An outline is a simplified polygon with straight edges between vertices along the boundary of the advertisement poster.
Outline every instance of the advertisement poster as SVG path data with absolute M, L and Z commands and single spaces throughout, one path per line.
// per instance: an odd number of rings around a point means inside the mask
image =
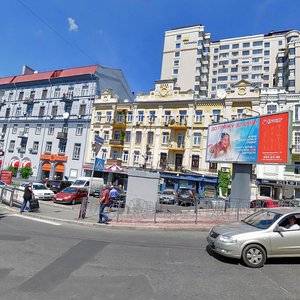
M 208 131 L 206 161 L 213 162 L 244 163 L 286 163 L 288 160 L 289 136 L 289 112 L 271 114 L 269 115 L 237 120 L 230 122 L 215 124 L 209 126 Z

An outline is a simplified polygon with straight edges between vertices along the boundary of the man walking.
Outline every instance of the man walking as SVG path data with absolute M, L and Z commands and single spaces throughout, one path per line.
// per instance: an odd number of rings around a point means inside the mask
M 100 208 L 99 211 L 99 219 L 98 223 L 107 224 L 109 224 L 107 223 L 112 220 L 108 218 L 108 217 L 104 212 L 105 207 L 108 206 L 109 206 L 110 195 L 109 194 L 109 190 L 108 190 L 106 185 L 103 185 L 102 190 L 102 192 L 99 201 Z

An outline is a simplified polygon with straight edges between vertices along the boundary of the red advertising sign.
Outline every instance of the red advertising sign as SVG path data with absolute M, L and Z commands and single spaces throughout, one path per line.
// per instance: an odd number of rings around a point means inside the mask
M 9 185 L 11 185 L 12 181 L 12 173 L 11 171 L 3 170 L 2 170 L 0 174 L 0 181 L 2 181 Z
M 263 116 L 260 117 L 260 129 L 259 133 L 258 154 L 258 163 L 288 163 L 288 144 L 289 134 L 288 136 L 289 128 L 289 113 L 278 113 L 280 114 L 275 114 Z

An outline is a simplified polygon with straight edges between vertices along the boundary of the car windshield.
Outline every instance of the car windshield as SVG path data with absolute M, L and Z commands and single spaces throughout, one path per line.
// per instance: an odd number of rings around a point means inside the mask
M 165 190 L 161 193 L 163 194 L 168 195 L 174 195 L 174 191 L 172 190 Z
M 180 190 L 180 193 L 183 194 L 189 194 L 190 192 L 191 191 L 187 189 L 184 189 Z
M 33 187 L 34 190 L 48 190 L 48 189 L 45 185 L 41 184 L 34 184 Z
M 85 185 L 86 181 L 87 180 L 76 180 L 74 183 L 74 185 L 77 185 L 81 186 Z
M 65 188 L 63 191 L 62 189 L 62 193 L 65 193 L 74 194 L 78 191 L 77 190 L 76 188 L 68 187 L 69 188 Z
M 54 187 L 57 187 L 60 183 L 60 181 L 52 181 L 54 182 L 50 182 L 50 185 Z
M 265 210 L 261 210 L 249 216 L 242 221 L 247 224 L 255 227 L 261 229 L 266 229 L 270 227 L 274 222 L 282 216 L 282 214 L 276 213 L 272 211 Z

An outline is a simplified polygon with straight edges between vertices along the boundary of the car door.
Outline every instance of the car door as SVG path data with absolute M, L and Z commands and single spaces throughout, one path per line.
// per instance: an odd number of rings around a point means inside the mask
M 281 256 L 293 256 L 297 255 L 300 256 L 300 230 L 298 229 L 296 230 L 290 230 L 279 232 L 271 232 L 270 235 L 270 239 L 271 251 L 272 255 Z

